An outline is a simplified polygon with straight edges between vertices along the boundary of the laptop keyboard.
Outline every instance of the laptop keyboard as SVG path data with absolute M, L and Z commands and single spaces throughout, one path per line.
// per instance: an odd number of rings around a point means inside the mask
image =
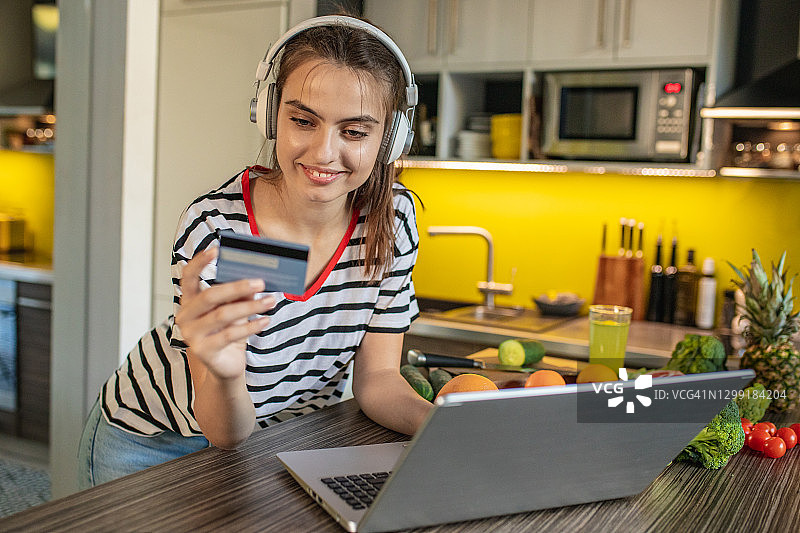
M 321 482 L 327 486 L 337 494 L 354 509 L 363 509 L 370 505 L 390 474 L 392 472 L 377 472 L 361 474 L 322 478 Z

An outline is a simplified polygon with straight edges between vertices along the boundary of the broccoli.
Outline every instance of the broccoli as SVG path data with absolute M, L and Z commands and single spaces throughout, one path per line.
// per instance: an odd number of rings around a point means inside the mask
M 710 372 L 726 370 L 726 356 L 723 344 L 713 336 L 707 335 L 687 334 L 683 340 L 679 341 L 674 350 L 671 358 L 665 368 L 672 370 L 677 370 L 687 374 Z
M 745 440 L 745 434 L 741 424 L 739 409 L 735 401 L 731 401 L 726 406 L 681 452 L 675 460 L 695 463 L 707 469 L 718 469 L 727 464 L 729 458 L 735 454 L 743 447 Z
M 761 420 L 770 404 L 772 400 L 768 397 L 764 385 L 760 383 L 755 384 L 743 390 L 741 394 L 736 397 L 735 400 L 740 411 L 740 416 L 749 420 L 750 422 L 755 423 Z

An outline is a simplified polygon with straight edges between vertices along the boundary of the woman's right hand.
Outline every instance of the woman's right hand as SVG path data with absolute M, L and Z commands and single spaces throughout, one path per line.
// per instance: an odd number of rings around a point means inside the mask
M 190 356 L 200 362 L 206 370 L 221 380 L 243 378 L 246 364 L 245 353 L 247 337 L 263 330 L 269 321 L 268 316 L 249 321 L 248 317 L 267 311 L 275 305 L 274 297 L 256 299 L 256 295 L 264 290 L 264 280 L 242 280 L 216 285 L 201 291 L 200 274 L 203 268 L 218 255 L 218 248 L 209 248 L 195 255 L 184 267 L 180 284 L 182 292 L 180 311 L 175 315 L 175 320 L 188 347 Z

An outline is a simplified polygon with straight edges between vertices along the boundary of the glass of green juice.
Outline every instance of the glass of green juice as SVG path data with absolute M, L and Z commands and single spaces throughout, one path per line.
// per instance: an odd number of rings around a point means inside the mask
M 625 361 L 625 351 L 632 312 L 632 308 L 616 305 L 590 305 L 589 310 L 589 362 L 602 364 L 608 366 L 618 374 L 620 368 L 624 367 Z

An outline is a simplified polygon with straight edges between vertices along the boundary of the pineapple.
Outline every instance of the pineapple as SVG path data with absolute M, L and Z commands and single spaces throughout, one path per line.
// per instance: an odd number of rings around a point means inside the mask
M 741 280 L 733 280 L 745 295 L 745 307 L 738 310 L 747 321 L 744 331 L 747 346 L 742 356 L 741 367 L 753 369 L 756 373 L 755 382 L 761 383 L 772 396 L 770 410 L 783 411 L 796 407 L 800 402 L 800 355 L 790 339 L 800 328 L 799 312 L 793 313 L 792 279 L 786 284 L 786 275 L 783 271 L 786 251 L 782 256 L 778 265 L 773 264 L 770 280 L 757 253 L 753 250 L 753 258 L 750 266 L 743 272 L 731 265 Z

